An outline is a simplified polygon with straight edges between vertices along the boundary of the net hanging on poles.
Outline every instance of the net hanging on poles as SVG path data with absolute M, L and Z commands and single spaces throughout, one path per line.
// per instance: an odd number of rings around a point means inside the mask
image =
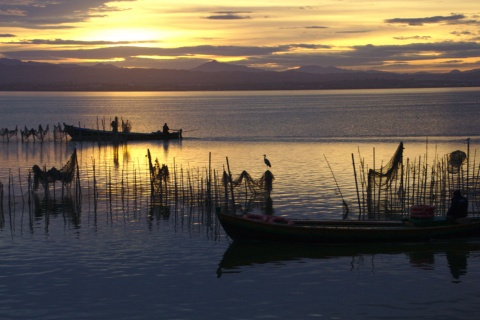
M 75 171 L 77 164 L 77 159 L 76 148 L 70 158 L 68 162 L 59 170 L 54 167 L 47 171 L 41 169 L 38 165 L 34 165 L 32 168 L 34 175 L 34 190 L 38 189 L 40 183 L 45 187 L 50 183 L 60 181 L 65 184 L 70 184 L 73 180 L 75 176 Z
M 251 195 L 255 196 L 269 194 L 272 190 L 273 186 L 272 186 L 274 178 L 272 173 L 268 170 L 258 179 L 253 179 L 248 172 L 244 170 L 237 178 L 232 181 L 233 188 L 238 188 L 242 189 L 241 187 L 245 188 L 246 187 L 249 191 Z
M 151 180 L 151 181 L 153 188 L 152 192 L 153 191 L 156 193 L 161 193 L 164 187 L 165 189 L 170 176 L 168 166 L 164 164 L 160 165 L 157 158 L 155 161 L 155 165 L 150 168 Z
M 399 178 L 398 174 L 403 168 L 403 142 L 401 142 L 393 156 L 387 164 L 378 170 L 370 169 L 368 173 L 367 198 L 368 213 L 370 218 L 376 215 L 394 211 L 402 208 L 396 208 L 401 202 L 401 197 L 403 196 L 403 192 L 396 192 L 397 186 L 399 190 L 403 190 L 402 185 L 398 186 L 393 183 L 395 181 Z
M 458 150 L 446 155 L 447 161 L 447 169 L 448 173 L 453 174 L 458 174 L 460 171 L 461 166 L 463 165 L 467 158 L 467 156 L 465 152 Z

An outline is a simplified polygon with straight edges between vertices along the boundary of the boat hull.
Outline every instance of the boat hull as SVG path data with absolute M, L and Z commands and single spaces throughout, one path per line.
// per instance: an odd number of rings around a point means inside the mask
M 293 220 L 288 224 L 279 224 L 258 220 L 246 219 L 240 216 L 222 213 L 218 213 L 219 221 L 229 237 L 235 241 L 261 241 L 284 242 L 325 243 L 334 243 L 347 242 L 351 243 L 366 242 L 407 242 L 426 241 L 434 239 L 480 237 L 480 220 L 472 219 L 467 223 L 451 223 L 444 220 L 429 226 L 417 226 L 400 221 L 334 221 L 307 221 Z
M 182 130 L 168 133 L 164 133 L 160 131 L 149 133 L 127 132 L 115 132 L 111 131 L 90 129 L 77 127 L 70 125 L 64 124 L 65 131 L 66 131 L 73 141 L 111 141 L 115 142 L 132 141 L 169 140 L 178 139 L 182 139 Z

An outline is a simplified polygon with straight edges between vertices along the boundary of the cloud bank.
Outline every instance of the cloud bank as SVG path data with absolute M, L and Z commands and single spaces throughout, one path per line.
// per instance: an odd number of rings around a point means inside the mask
M 0 57 L 30 61 L 85 64 L 108 63 L 121 67 L 162 68 L 188 69 L 210 60 L 216 60 L 264 69 L 281 70 L 307 65 L 332 66 L 362 70 L 374 69 L 387 71 L 418 70 L 444 70 L 448 68 L 469 69 L 478 68 L 480 32 L 479 11 L 474 0 L 468 0 L 455 4 L 455 12 L 439 6 L 433 7 L 430 0 L 419 3 L 389 0 L 366 11 L 364 2 L 349 0 L 326 0 L 322 2 L 306 0 L 301 4 L 288 1 L 278 4 L 262 0 L 247 0 L 237 5 L 214 0 L 170 2 L 159 0 L 121 0 L 115 1 L 91 0 L 0 0 Z M 411 14 L 417 12 L 427 12 L 424 8 L 430 8 L 431 15 Z M 104 39 L 97 35 L 104 31 Z

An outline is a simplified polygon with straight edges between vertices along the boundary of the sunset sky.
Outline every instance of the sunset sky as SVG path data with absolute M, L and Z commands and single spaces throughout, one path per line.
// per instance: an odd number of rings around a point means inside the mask
M 306 65 L 333 66 L 349 69 L 366 70 L 370 69 L 399 72 L 414 72 L 418 71 L 447 72 L 454 69 L 465 70 L 480 68 L 480 5 L 478 0 L 403 0 L 399 1 L 335 0 L 302 0 L 298 1 L 248 0 L 237 1 L 197 0 L 122 0 L 109 2 L 101 0 L 0 0 L 0 58 L 18 59 L 26 61 L 85 64 L 107 63 L 122 67 L 189 69 L 211 60 L 279 71 Z

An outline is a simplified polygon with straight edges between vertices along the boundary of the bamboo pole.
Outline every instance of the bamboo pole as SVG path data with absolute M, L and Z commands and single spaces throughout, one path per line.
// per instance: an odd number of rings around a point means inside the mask
M 154 171 L 152 163 L 150 149 L 147 149 L 148 162 L 149 166 L 150 178 L 150 183 L 151 193 L 153 196 L 154 192 Z
M 98 207 L 98 202 L 97 204 L 98 198 L 97 181 L 96 174 L 95 159 L 93 159 L 93 165 L 92 163 L 93 171 L 93 197 L 94 207 L 94 211 L 96 214 Z
M 356 188 L 357 198 L 359 209 L 358 220 L 361 220 L 362 214 L 362 210 L 360 198 L 357 175 L 356 171 L 356 167 L 354 158 L 354 154 L 353 153 L 351 154 L 352 158 L 352 164 L 354 172 L 355 184 Z
M 470 156 L 470 138 L 467 138 L 467 163 L 466 180 L 466 195 L 465 195 L 468 199 L 469 191 L 469 174 Z
M 174 192 L 175 198 L 174 196 L 175 202 L 176 205 L 178 201 L 178 191 L 177 178 L 177 174 L 175 158 L 173 158 L 173 162 L 174 178 Z
M 424 173 L 423 192 L 423 203 L 426 204 L 427 187 L 428 171 L 428 138 L 427 136 L 426 143 L 425 162 Z
M 208 205 L 211 205 L 212 198 L 211 191 L 211 181 L 212 177 L 211 170 L 211 152 L 209 152 L 209 157 L 208 172 L 207 189 L 207 201 Z
M 18 169 L 19 185 L 22 198 L 22 202 L 24 202 L 24 197 L 22 185 L 21 180 L 20 168 L 18 168 Z
M 366 194 L 365 196 L 367 185 L 365 173 L 366 173 L 365 163 L 365 159 L 361 157 L 360 150 L 359 146 L 358 148 L 358 152 L 360 161 L 361 182 L 362 190 L 362 204 L 365 209 L 366 205 Z M 364 210 L 363 210 L 364 212 L 366 211 Z
M 236 213 L 235 202 L 234 190 L 233 189 L 232 177 L 229 164 L 228 157 L 226 157 L 226 160 L 228 172 L 228 176 L 230 187 L 232 201 L 233 207 L 233 211 L 234 215 Z
M 330 170 L 332 175 L 338 191 L 341 197 L 343 206 L 344 206 L 345 212 L 343 216 L 343 220 L 347 218 L 349 213 L 348 206 L 346 202 L 343 197 L 342 193 L 339 186 L 334 174 L 334 173 L 325 155 L 324 156 L 324 157 Z

